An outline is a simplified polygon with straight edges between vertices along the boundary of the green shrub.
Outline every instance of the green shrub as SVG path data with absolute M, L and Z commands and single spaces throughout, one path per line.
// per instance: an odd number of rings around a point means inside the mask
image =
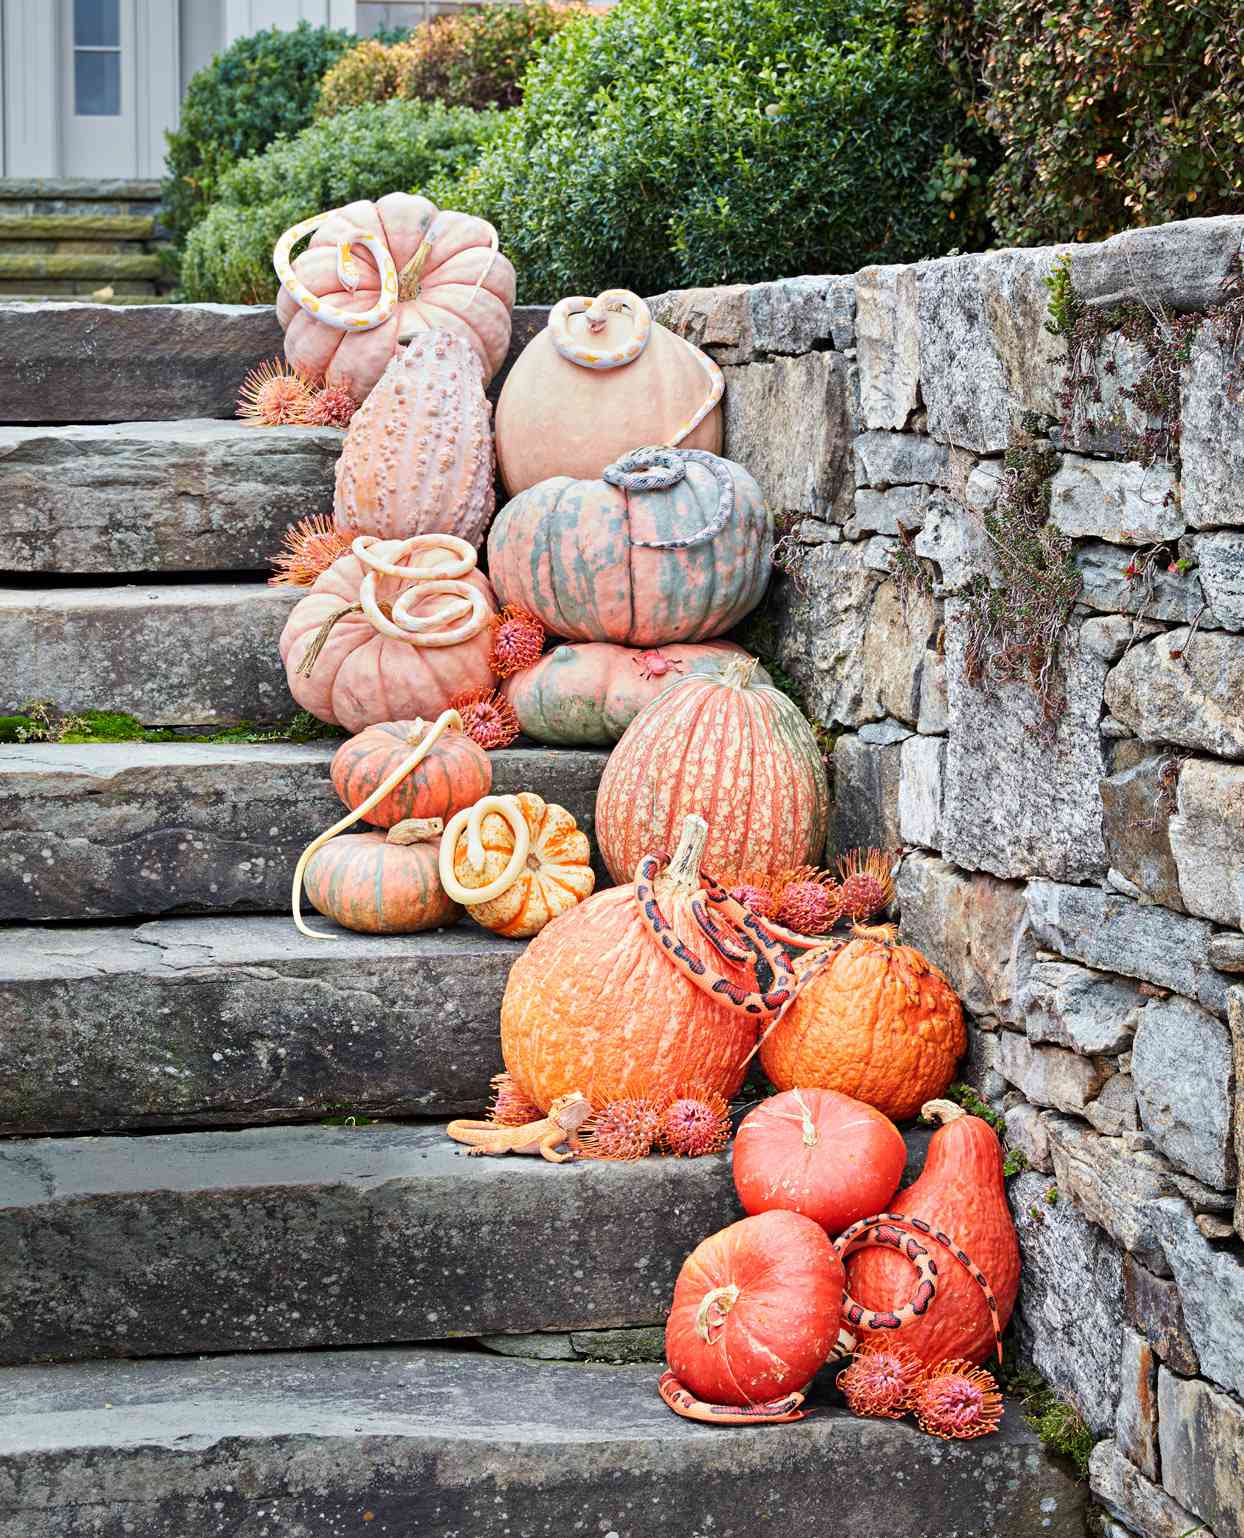
M 360 198 L 373 199 L 394 191 L 420 190 L 437 180 L 458 174 L 476 158 L 482 146 L 496 130 L 499 115 L 431 104 L 397 101 L 360 107 L 308 128 L 290 140 L 279 140 L 266 152 L 237 164 L 222 180 L 220 199 L 188 239 L 182 270 L 182 293 L 188 300 L 233 303 L 272 303 L 278 286 L 271 259 L 273 246 L 283 231 L 300 220 Z
M 1018 244 L 1101 238 L 1126 227 L 1244 210 L 1244 11 L 1232 0 L 977 0 L 913 0 L 913 18 L 931 27 L 966 108 L 999 145 L 1002 159 L 988 186 L 988 210 L 1001 240 Z
M 277 135 L 295 133 L 311 120 L 322 76 L 352 41 L 347 33 L 301 24 L 289 31 L 272 30 L 239 39 L 192 78 L 182 103 L 179 127 L 167 135 L 166 176 L 162 190 L 162 220 L 180 246 L 214 200 L 221 177 L 235 163 L 264 149 Z
M 524 81 L 525 97 L 476 167 L 440 198 L 492 219 L 516 265 L 524 298 L 540 301 L 621 283 L 643 294 L 678 286 L 767 279 L 807 272 L 849 272 L 870 261 L 906 262 L 967 244 L 974 234 L 963 226 L 978 145 L 922 31 L 907 28 L 900 0 L 624 0 L 606 17 L 579 17 L 546 46 Z

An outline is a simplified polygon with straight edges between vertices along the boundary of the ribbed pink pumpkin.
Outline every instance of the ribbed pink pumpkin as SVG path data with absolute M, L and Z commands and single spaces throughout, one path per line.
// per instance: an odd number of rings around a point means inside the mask
M 493 251 L 491 227 L 474 216 L 437 208 L 428 198 L 393 192 L 373 202 L 362 200 L 346 205 L 316 230 L 304 252 L 292 264 L 296 276 L 316 295 L 345 312 L 360 313 L 376 304 L 380 288 L 377 268 L 366 248 L 356 247 L 352 255 L 364 274 L 356 291 L 343 290 L 337 272 L 337 245 L 353 228 L 377 234 L 388 247 L 400 275 L 413 262 L 401 280 L 401 301 L 392 317 L 371 331 L 347 333 L 328 327 L 303 310 L 283 288 L 277 298 L 277 317 L 285 333 L 285 355 L 290 364 L 331 386 L 344 388 L 361 402 L 378 381 L 403 340 L 425 330 L 451 331 L 465 338 L 479 357 L 487 384 L 508 354 L 515 289 L 515 271 L 505 255 Z M 421 262 L 415 261 L 426 240 L 429 244 Z
M 381 379 L 352 419 L 336 469 L 335 522 L 340 529 L 398 539 L 431 532 L 453 533 L 478 548 L 494 511 L 495 497 L 489 403 L 484 398 L 483 379 L 477 355 L 462 337 L 434 331 L 416 339 L 389 362 Z
M 812 731 L 793 701 L 773 688 L 755 684 L 751 658 L 726 663 L 719 676 L 691 675 L 671 686 L 638 713 L 609 757 L 597 794 L 595 826 L 601 855 L 615 882 L 632 881 L 640 859 L 653 850 L 672 848 L 687 815 L 697 814 L 708 822 L 710 833 L 702 864 L 717 878 L 741 870 L 773 875 L 787 868 L 820 861 L 827 835 L 828 787 L 822 758 Z
M 377 722 L 421 718 L 429 721 L 448 708 L 451 697 L 464 690 L 493 688 L 494 680 L 488 661 L 493 635 L 488 625 L 469 639 L 450 646 L 418 646 L 380 634 L 363 612 L 344 612 L 357 603 L 367 568 L 354 554 L 348 554 L 335 561 L 291 611 L 278 643 L 291 694 L 299 705 L 319 718 L 356 732 Z M 381 613 L 391 612 L 393 602 L 412 584 L 408 579 L 380 576 L 375 587 Z M 412 604 L 411 613 L 416 618 L 437 614 L 447 603 L 444 595 L 434 594 Z M 307 650 L 315 644 L 326 621 L 339 614 L 307 675 L 299 671 Z M 490 583 L 476 570 L 463 579 L 481 592 L 489 611 L 496 612 Z M 401 546 L 383 541 L 372 549 L 386 558 Z

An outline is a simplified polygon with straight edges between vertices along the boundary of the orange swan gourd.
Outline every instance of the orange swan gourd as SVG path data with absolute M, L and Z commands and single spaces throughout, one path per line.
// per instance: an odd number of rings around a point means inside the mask
M 519 1092 L 545 1112 L 556 1097 L 577 1088 L 599 1109 L 611 1101 L 662 1094 L 692 1082 L 727 1098 L 738 1090 L 761 1025 L 789 994 L 758 1001 L 754 995 L 763 972 L 754 950 L 738 961 L 729 959 L 705 933 L 694 909 L 705 902 L 705 880 L 699 870 L 707 829 L 700 818 L 689 818 L 669 867 L 652 882 L 611 888 L 594 895 L 545 926 L 511 968 L 501 1008 L 501 1044 L 505 1064 Z M 733 930 L 725 941 L 727 951 L 746 952 L 746 943 Z M 730 989 L 754 1007 L 740 1007 L 730 996 Z
M 770 876 L 795 866 L 819 863 L 826 837 L 829 799 L 824 764 L 810 727 L 788 696 L 755 682 L 753 661 L 747 657 L 726 663 L 719 676 L 691 675 L 677 682 L 638 712 L 609 758 L 596 797 L 596 831 L 602 857 L 614 880 L 628 879 L 643 852 L 670 847 L 686 814 L 699 814 L 712 828 L 704 863 L 715 872 L 753 871 Z
M 703 1241 L 685 1261 L 677 1281 L 665 1336 L 666 1358 L 679 1383 L 702 1400 L 725 1405 L 763 1404 L 806 1385 L 825 1362 L 837 1338 L 844 1288 L 844 1270 L 824 1229 L 809 1219 L 790 1211 L 771 1211 L 745 1218 Z
M 478 549 L 493 513 L 495 499 L 489 405 L 485 398 L 478 356 L 461 336 L 436 331 L 417 338 L 389 361 L 382 378 L 352 418 L 336 467 L 335 524 L 341 530 L 393 539 L 438 532 L 459 536 Z
M 466 908 L 469 916 L 484 927 L 511 938 L 528 938 L 591 894 L 596 880 L 590 864 L 590 844 L 568 811 L 527 791 L 513 796 L 487 796 L 456 814 L 446 828 L 441 847 L 441 881 L 446 891 Z M 475 893 L 496 890 L 495 897 L 477 897 Z
M 602 642 L 559 645 L 531 666 L 513 674 L 502 687 L 518 719 L 523 734 L 534 741 L 553 746 L 610 746 L 619 740 L 639 710 L 680 677 L 693 673 L 718 674 L 726 661 L 746 654 L 733 642 L 717 641 L 705 643 L 677 643 L 646 650 Z M 757 668 L 756 681 L 768 684 L 768 675 Z
M 894 1124 L 872 1107 L 828 1089 L 796 1089 L 768 1098 L 742 1119 L 733 1147 L 733 1174 L 739 1199 L 749 1215 L 779 1209 L 798 1212 L 820 1224 L 833 1237 L 860 1219 L 889 1209 L 906 1163 L 906 1145 Z
M 496 609 L 490 584 L 475 568 L 475 552 L 463 541 L 448 535 L 423 535 L 403 541 L 378 541 L 366 535 L 355 539 L 351 552 L 334 561 L 290 612 L 279 642 L 291 694 L 301 707 L 354 733 L 376 722 L 435 715 L 447 708 L 452 697 L 466 690 L 492 689 L 490 620 Z
M 487 754 L 461 730 L 452 729 L 442 733 L 421 763 L 390 793 L 366 813 L 366 822 L 383 829 L 409 819 L 439 818 L 447 822 L 454 814 L 490 793 L 493 771 Z M 343 743 L 335 753 L 329 773 L 342 804 L 353 811 L 408 757 L 428 732 L 422 719 L 379 722 L 367 727 Z
M 502 602 L 533 612 L 552 634 L 574 641 L 608 641 L 638 648 L 713 639 L 739 623 L 763 598 L 771 570 L 773 527 L 759 487 L 746 470 L 726 459 L 673 451 L 648 451 L 608 465 L 601 480 L 574 479 L 562 473 L 516 495 L 498 514 L 488 538 L 488 571 Z M 649 474 L 645 468 L 660 453 L 665 461 Z
M 597 478 L 611 461 L 644 444 L 677 444 L 718 454 L 723 440 L 719 399 L 724 384 L 716 365 L 689 342 L 652 320 L 646 302 L 626 290 L 610 290 L 594 299 L 564 298 L 551 312 L 549 324 L 521 353 L 502 387 L 496 418 L 498 464 L 504 486 L 511 497 L 555 475 L 582 480 Z
M 388 318 L 372 329 L 343 331 L 320 321 L 282 285 L 277 297 L 277 318 L 285 333 L 285 356 L 293 367 L 362 401 L 381 377 L 389 361 L 404 343 L 425 330 L 451 331 L 465 338 L 479 358 L 488 383 L 505 360 L 510 342 L 516 276 L 508 259 L 496 249 L 496 231 L 482 218 L 439 208 L 425 198 L 395 191 L 373 202 L 359 200 L 323 216 L 307 247 L 292 263 L 292 273 L 317 303 L 356 315 L 375 307 L 381 296 L 381 274 L 370 251 L 357 247 L 351 252 L 358 281 L 354 290 L 344 287 L 338 261 L 341 243 L 360 233 L 370 234 L 390 251 L 398 276 L 397 303 Z
M 760 1046 L 760 1061 L 768 1078 L 779 1090 L 814 1087 L 833 1089 L 867 1103 L 896 1122 L 913 1118 L 924 1102 L 944 1092 L 967 1045 L 961 1003 L 941 973 L 916 950 L 894 943 L 892 927 L 881 926 L 798 958 L 795 963 L 799 984 L 796 1000 Z
M 924 1107 L 925 1114 L 942 1122 L 930 1141 L 923 1171 L 917 1180 L 894 1198 L 895 1208 L 906 1216 L 927 1222 L 966 1252 L 989 1280 L 1003 1329 L 1012 1314 L 1019 1286 L 1020 1251 L 1004 1185 L 1002 1148 L 990 1125 L 946 1101 L 934 1100 Z M 928 1364 L 947 1358 L 962 1358 L 981 1365 L 994 1347 L 993 1325 L 981 1290 L 960 1265 L 940 1265 L 937 1294 L 926 1315 L 904 1327 L 899 1338 Z M 847 1261 L 849 1293 L 866 1308 L 891 1308 L 911 1292 L 911 1268 L 899 1255 L 875 1247 L 853 1254 Z
M 395 824 L 387 833 L 375 832 L 335 838 L 317 850 L 307 863 L 303 878 L 310 903 L 322 914 L 350 930 L 381 935 L 406 934 L 453 924 L 461 917 L 462 909 L 445 894 L 438 876 L 440 819 L 427 819 Z

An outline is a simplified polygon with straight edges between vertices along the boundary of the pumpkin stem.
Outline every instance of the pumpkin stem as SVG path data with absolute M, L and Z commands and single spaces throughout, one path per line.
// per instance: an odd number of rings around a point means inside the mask
M 745 656 L 730 659 L 722 668 L 719 676 L 721 684 L 731 687 L 744 688 L 749 687 L 759 663 L 759 659 L 755 657 Z
M 714 1339 L 711 1332 L 715 1329 L 719 1331 L 724 1324 L 725 1318 L 739 1298 L 740 1289 L 735 1283 L 708 1291 L 696 1312 L 695 1320 L 697 1332 L 706 1343 L 712 1344 Z
M 967 1114 L 963 1108 L 953 1102 L 943 1099 L 934 1099 L 921 1105 L 920 1118 L 924 1121 L 934 1121 L 943 1126 Z
M 415 253 L 398 273 L 398 293 L 399 303 L 414 300 L 419 296 L 422 274 L 431 250 L 431 241 L 425 236 Z
M 800 1110 L 802 1123 L 802 1141 L 804 1147 L 816 1147 L 820 1141 L 809 1109 L 799 1089 L 794 1089 L 793 1097 Z
M 684 820 L 678 844 L 668 865 L 652 884 L 662 902 L 673 893 L 690 893 L 699 890 L 702 885 L 700 867 L 707 841 L 709 829 L 705 819 L 695 814 L 689 814 Z
M 883 944 L 892 945 L 898 941 L 898 927 L 893 924 L 867 925 L 855 923 L 852 927 L 852 935 L 856 938 L 867 938 Z
M 309 677 L 320 654 L 328 639 L 335 624 L 347 614 L 354 612 L 362 612 L 362 603 L 356 603 L 340 609 L 324 621 L 312 642 L 305 652 L 297 669 L 297 675 Z
M 441 836 L 444 826 L 443 819 L 437 817 L 405 819 L 391 826 L 386 835 L 386 843 L 403 846 L 432 841 Z

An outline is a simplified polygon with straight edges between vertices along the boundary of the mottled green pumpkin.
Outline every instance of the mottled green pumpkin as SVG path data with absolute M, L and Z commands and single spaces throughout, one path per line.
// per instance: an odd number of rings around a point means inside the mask
M 309 860 L 304 875 L 307 898 L 320 913 L 348 929 L 369 934 L 407 934 L 454 924 L 463 916 L 463 909 L 448 898 L 441 885 L 438 868 L 440 838 L 423 834 L 404 832 L 418 827 L 418 823 L 399 823 L 386 834 L 379 832 L 339 836 L 321 847 Z

